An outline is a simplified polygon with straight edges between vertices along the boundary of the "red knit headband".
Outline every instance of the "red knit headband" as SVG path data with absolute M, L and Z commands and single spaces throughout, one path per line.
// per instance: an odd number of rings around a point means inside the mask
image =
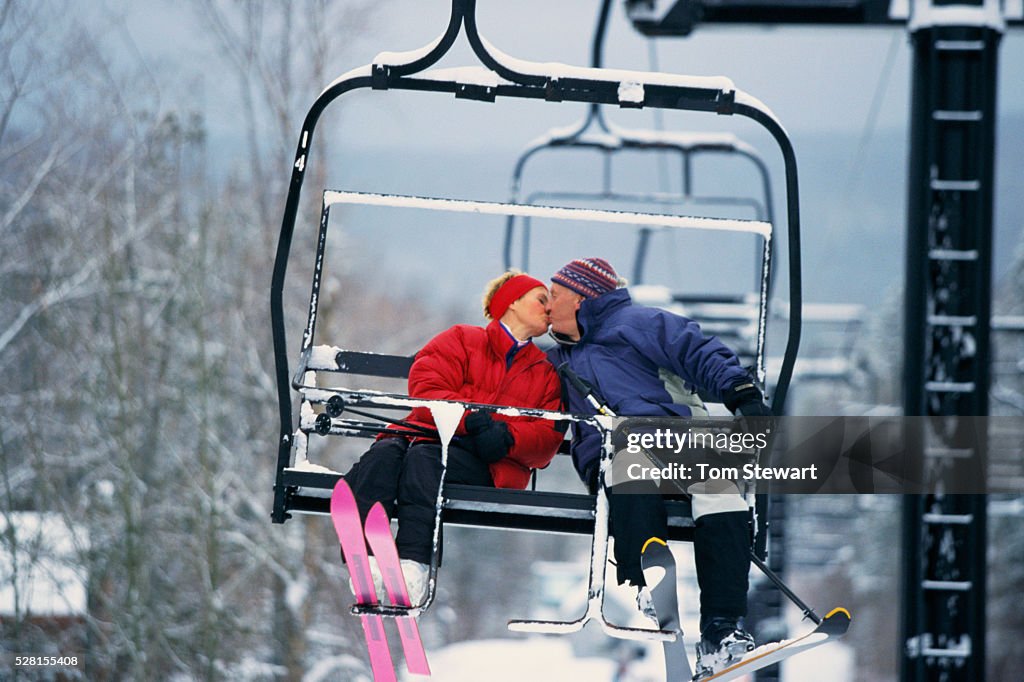
M 509 279 L 495 292 L 488 306 L 488 311 L 492 319 L 498 320 L 505 313 L 509 306 L 527 292 L 537 287 L 547 288 L 544 283 L 528 275 L 520 274 Z

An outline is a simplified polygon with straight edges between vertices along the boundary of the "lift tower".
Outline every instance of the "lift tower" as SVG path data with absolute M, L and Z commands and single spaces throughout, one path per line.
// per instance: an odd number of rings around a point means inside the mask
M 932 417 L 921 424 L 926 467 L 985 481 L 987 466 L 986 433 L 964 439 L 965 421 L 954 417 L 987 415 L 989 386 L 994 162 L 998 44 L 1006 25 L 997 0 L 986 0 L 982 5 L 928 6 L 910 16 L 914 72 L 908 194 L 908 235 L 906 259 L 904 390 L 904 415 Z M 904 496 L 903 531 L 904 551 L 903 622 L 904 649 L 901 670 L 902 680 L 985 680 L 986 497 L 981 495 L 934 495 Z M 953 420 L 935 419 L 949 414 Z
M 944 468 L 984 482 L 986 474 L 986 440 L 983 434 L 964 434 L 966 421 L 942 417 L 988 415 L 995 125 L 998 45 L 1005 28 L 1024 24 L 1024 2 L 1015 0 L 626 0 L 627 12 L 636 29 L 648 36 L 687 35 L 700 23 L 878 25 L 904 25 L 910 35 L 913 52 L 907 228 L 904 371 L 904 415 L 925 418 L 920 435 L 926 456 L 924 477 Z M 901 678 L 904 682 L 985 680 L 985 577 L 986 497 L 979 495 L 907 495 L 904 500 L 903 525 L 904 561 Z

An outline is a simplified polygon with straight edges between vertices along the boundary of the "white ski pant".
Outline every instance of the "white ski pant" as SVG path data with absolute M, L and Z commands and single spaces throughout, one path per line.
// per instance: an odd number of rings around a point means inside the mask
M 746 499 L 738 493 L 693 493 L 691 500 L 692 517 L 695 521 L 700 518 L 709 515 L 740 511 L 745 512 L 749 509 Z

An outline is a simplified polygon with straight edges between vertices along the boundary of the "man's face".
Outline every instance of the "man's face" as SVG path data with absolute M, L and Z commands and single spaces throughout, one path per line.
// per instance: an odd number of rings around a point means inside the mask
M 553 282 L 551 286 L 550 309 L 551 331 L 565 335 L 575 340 L 579 340 L 580 334 L 576 319 L 576 312 L 579 308 L 583 297 L 560 284 Z

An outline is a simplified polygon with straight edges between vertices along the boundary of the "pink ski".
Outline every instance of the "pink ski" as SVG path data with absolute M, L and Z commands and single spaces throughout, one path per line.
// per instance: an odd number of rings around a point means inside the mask
M 376 558 L 381 571 L 388 598 L 392 605 L 402 607 L 411 607 L 406 583 L 395 543 L 391 533 L 390 522 L 382 505 L 378 501 L 369 511 L 365 524 L 365 533 L 366 539 Z M 415 618 L 411 616 L 398 616 L 396 620 L 405 656 L 407 669 L 411 673 L 422 675 L 430 675 L 430 670 Z
M 353 493 L 344 479 L 340 479 L 334 488 L 330 505 L 331 516 L 351 576 L 357 602 L 361 604 L 376 605 L 377 600 L 369 565 L 366 543 L 358 510 Z M 379 615 L 366 614 L 360 616 L 370 656 L 371 666 L 375 682 L 396 682 L 396 677 L 382 619 Z

